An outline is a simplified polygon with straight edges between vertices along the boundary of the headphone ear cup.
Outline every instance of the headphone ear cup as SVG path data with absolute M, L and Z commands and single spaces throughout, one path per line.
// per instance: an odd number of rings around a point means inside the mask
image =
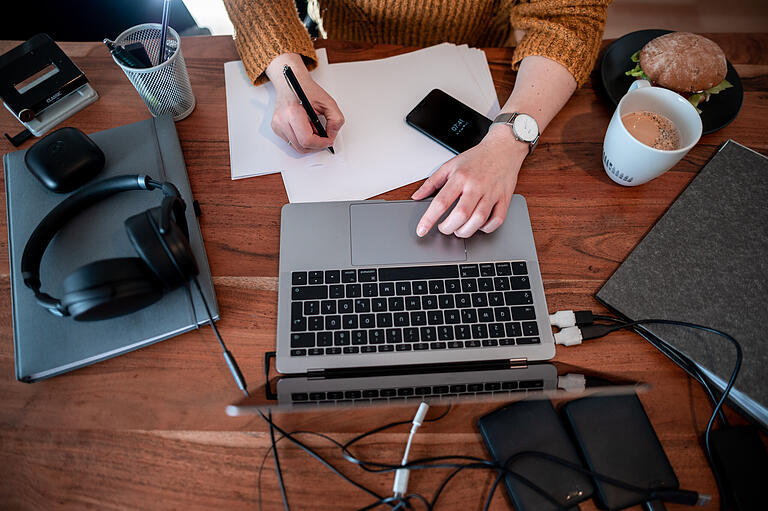
M 199 270 L 195 261 L 189 241 L 175 222 L 171 221 L 168 230 L 164 234 L 160 232 L 160 225 L 161 207 L 155 207 L 128 218 L 125 222 L 126 231 L 134 247 L 141 258 L 160 280 L 166 289 L 173 289 L 185 284 L 192 276 L 197 275 Z
M 132 313 L 158 301 L 163 295 L 162 285 L 142 260 L 136 257 L 107 259 L 92 262 L 77 269 L 63 280 L 63 295 L 61 302 L 71 316 L 78 321 L 94 321 L 112 318 Z

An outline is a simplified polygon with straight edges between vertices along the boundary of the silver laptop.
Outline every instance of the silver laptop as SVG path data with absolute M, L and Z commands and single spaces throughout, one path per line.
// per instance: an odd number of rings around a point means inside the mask
M 422 239 L 414 234 L 419 220 L 429 205 L 429 201 L 364 201 L 286 204 L 282 209 L 281 224 L 276 368 L 281 373 L 320 376 L 329 371 L 422 364 L 446 364 L 507 359 L 513 365 L 553 358 L 555 349 L 526 202 L 522 196 L 513 196 L 505 223 L 491 235 L 479 232 L 467 240 L 445 235 L 434 229 Z

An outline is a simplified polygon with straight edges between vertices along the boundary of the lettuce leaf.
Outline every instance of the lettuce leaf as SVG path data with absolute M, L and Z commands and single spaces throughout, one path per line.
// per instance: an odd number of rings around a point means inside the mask
M 632 69 L 625 72 L 625 76 L 630 76 L 641 79 L 650 80 L 647 76 L 643 71 L 639 63 L 639 54 L 640 50 L 636 51 L 631 57 L 632 62 L 637 62 L 636 66 Z
M 705 102 L 709 100 L 712 95 L 717 94 L 728 88 L 730 88 L 733 86 L 727 80 L 723 80 L 718 84 L 714 86 L 699 93 L 693 94 L 687 99 L 697 110 L 700 114 L 702 111 L 697 107 L 701 102 Z

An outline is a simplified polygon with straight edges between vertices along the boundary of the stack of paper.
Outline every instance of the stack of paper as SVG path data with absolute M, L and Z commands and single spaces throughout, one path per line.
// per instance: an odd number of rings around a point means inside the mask
M 440 89 L 490 118 L 498 114 L 499 106 L 484 51 L 446 43 L 410 53 L 373 61 L 328 64 L 324 50 L 318 50 L 319 65 L 311 75 L 337 102 L 346 121 L 334 144 L 336 156 L 324 151 L 301 156 L 272 132 L 270 125 L 276 93 L 270 83 L 255 88 L 246 76 L 241 62 L 226 62 L 225 71 L 232 179 L 236 179 L 281 171 L 290 202 L 303 202 L 364 199 L 427 177 L 451 157 L 452 153 L 406 124 L 405 117 L 432 89 Z

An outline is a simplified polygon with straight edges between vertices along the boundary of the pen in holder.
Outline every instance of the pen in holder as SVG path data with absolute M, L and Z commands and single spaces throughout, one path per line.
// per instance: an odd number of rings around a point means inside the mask
M 114 60 L 123 70 L 145 103 L 150 112 L 154 116 L 170 113 L 175 121 L 183 119 L 192 112 L 196 104 L 182 53 L 180 37 L 172 27 L 167 27 L 167 35 L 165 44 L 166 52 L 165 61 L 158 63 L 162 29 L 161 24 L 149 23 L 131 27 L 120 34 L 114 42 L 115 45 L 124 46 L 137 42 L 142 44 L 153 66 L 145 68 L 130 66 L 113 53 Z

